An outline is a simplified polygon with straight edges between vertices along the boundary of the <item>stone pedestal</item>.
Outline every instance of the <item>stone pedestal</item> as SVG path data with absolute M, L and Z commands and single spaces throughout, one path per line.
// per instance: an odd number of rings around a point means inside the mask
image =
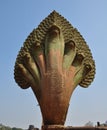
M 42 125 L 42 130 L 64 130 L 66 127 L 62 125 L 44 125 L 43 127 Z
M 71 127 L 73 126 L 66 127 L 62 125 L 44 125 L 46 126 L 42 126 L 41 130 L 107 130 L 107 127 L 84 127 L 86 126 L 82 127 Z

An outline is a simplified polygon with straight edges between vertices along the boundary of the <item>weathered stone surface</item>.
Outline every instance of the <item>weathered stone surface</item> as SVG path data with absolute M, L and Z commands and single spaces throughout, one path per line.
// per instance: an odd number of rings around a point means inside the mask
M 95 72 L 95 63 L 92 56 L 90 49 L 81 35 L 65 18 L 60 15 L 55 11 L 53 11 L 48 17 L 43 20 L 37 28 L 32 31 L 25 41 L 23 46 L 20 50 L 16 60 L 14 72 L 14 76 L 16 81 L 21 88 L 25 89 L 31 87 L 39 103 L 43 118 L 43 121 L 44 125 L 51 125 L 55 124 L 60 125 L 64 125 L 71 95 L 78 84 L 83 87 L 87 87 L 90 85 L 94 78 Z
M 59 125 L 46 125 L 48 126 L 44 126 L 43 125 L 42 130 L 107 130 L 107 127 L 83 127 L 85 126 L 81 127 L 71 127 L 73 126 L 66 127 Z

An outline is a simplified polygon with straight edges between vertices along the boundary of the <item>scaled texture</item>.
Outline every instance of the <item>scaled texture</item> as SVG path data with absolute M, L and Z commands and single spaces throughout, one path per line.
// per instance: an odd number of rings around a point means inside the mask
M 76 28 L 75 28 L 63 17 L 55 11 L 53 11 L 48 17 L 43 20 L 37 28 L 32 31 L 25 41 L 23 46 L 20 50 L 16 60 L 14 72 L 14 76 L 16 81 L 21 88 L 25 89 L 29 87 L 31 87 L 39 103 L 43 118 L 43 121 L 44 125 L 50 125 L 52 124 L 63 125 L 65 121 L 68 108 L 71 95 L 76 86 L 79 85 L 83 87 L 87 87 L 90 85 L 94 78 L 95 72 L 95 64 L 90 50 L 88 46 L 83 38 Z

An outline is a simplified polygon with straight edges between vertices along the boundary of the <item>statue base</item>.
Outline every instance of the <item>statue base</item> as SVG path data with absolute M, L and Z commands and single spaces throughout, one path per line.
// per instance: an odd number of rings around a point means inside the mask
M 64 130 L 66 127 L 62 125 L 43 125 L 42 128 L 42 130 Z
M 74 127 L 70 126 L 66 127 L 62 125 L 46 125 L 42 126 L 41 130 L 107 130 L 107 127 L 84 127 L 86 126 L 82 127 Z

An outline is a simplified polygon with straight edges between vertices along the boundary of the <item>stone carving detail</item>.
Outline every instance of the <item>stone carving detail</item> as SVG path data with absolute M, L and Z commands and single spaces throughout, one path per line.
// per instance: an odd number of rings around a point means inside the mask
M 92 56 L 91 52 L 88 46 L 83 38 L 76 28 L 75 28 L 63 17 L 55 11 L 53 11 L 48 17 L 43 20 L 37 28 L 32 31 L 25 41 L 23 46 L 20 50 L 16 60 L 14 72 L 14 77 L 19 86 L 24 89 L 31 87 L 39 103 L 43 118 L 43 121 L 44 125 L 63 125 L 65 121 L 68 108 L 71 95 L 74 90 L 78 84 L 81 86 L 86 88 L 90 85 L 94 78 L 95 72 L 95 63 Z

